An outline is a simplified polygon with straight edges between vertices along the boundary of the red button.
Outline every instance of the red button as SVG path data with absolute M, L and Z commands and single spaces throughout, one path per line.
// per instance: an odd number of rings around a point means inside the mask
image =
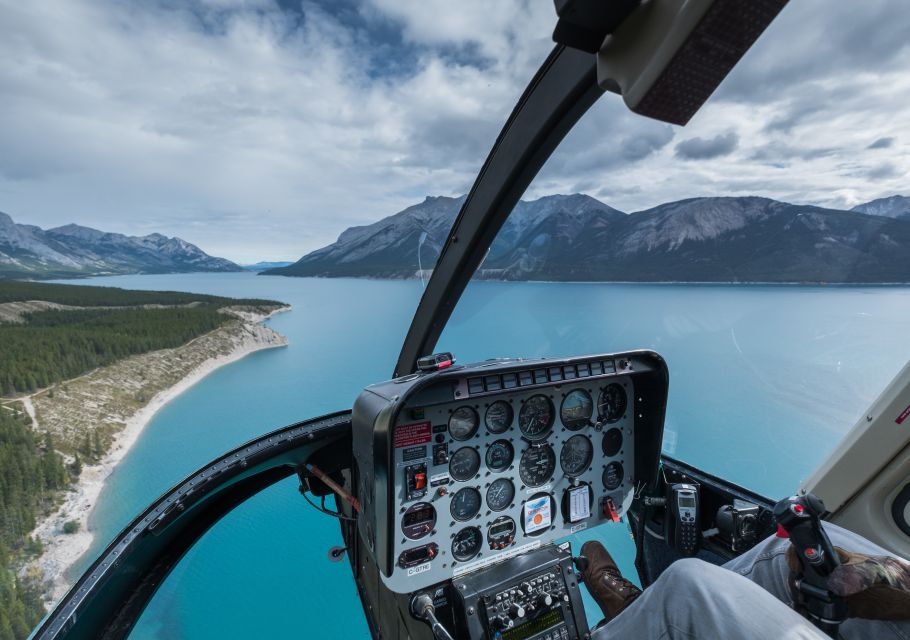
M 807 558 L 811 559 L 815 557 L 816 555 L 816 550 L 813 548 L 807 548 L 804 550 L 804 554 Z
M 415 489 L 424 489 L 426 486 L 426 473 L 417 473 L 414 478 L 415 482 Z
M 803 513 L 804 509 L 804 508 L 801 504 L 797 503 L 793 505 L 793 510 L 797 513 Z
M 789 534 L 787 531 L 782 525 L 778 524 L 777 527 L 777 531 L 776 533 L 777 537 L 782 538 L 789 538 Z

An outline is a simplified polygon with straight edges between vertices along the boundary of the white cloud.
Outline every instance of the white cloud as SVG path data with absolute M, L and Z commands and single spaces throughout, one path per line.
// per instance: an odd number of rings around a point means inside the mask
M 432 194 L 458 194 L 467 190 L 515 100 L 551 46 L 552 4 L 528 0 L 469 2 L 370 0 L 357 8 L 357 25 L 332 5 L 304 2 L 300 12 L 281 9 L 271 0 L 208 0 L 192 3 L 129 3 L 124 0 L 51 0 L 31 4 L 0 0 L 0 208 L 19 221 L 48 226 L 73 222 L 129 233 L 161 232 L 179 235 L 211 252 L 240 260 L 298 256 L 333 240 L 346 226 L 370 222 Z M 807 0 L 791 4 L 702 112 L 683 130 L 643 119 L 626 111 L 616 96 L 606 95 L 573 131 L 530 190 L 529 196 L 583 190 L 621 209 L 635 210 L 685 196 L 754 193 L 802 202 L 851 204 L 888 193 L 908 191 L 910 113 L 909 49 L 901 46 L 903 11 L 889 12 L 891 24 L 870 41 L 849 31 L 869 29 L 874 17 L 845 21 L 842 8 Z M 711 140 L 732 132 L 740 142 L 727 156 L 683 162 L 673 156 L 675 144 L 685 139 Z M 894 138 L 889 148 L 868 148 L 881 138 Z M 885 15 L 888 7 L 872 3 L 869 12 Z

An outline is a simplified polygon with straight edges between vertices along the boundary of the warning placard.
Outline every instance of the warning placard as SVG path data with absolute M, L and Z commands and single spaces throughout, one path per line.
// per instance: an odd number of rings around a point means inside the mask
M 431 423 L 427 421 L 406 425 L 402 425 L 395 428 L 394 437 L 394 448 L 408 447 L 427 443 L 431 441 Z
M 524 507 L 524 525 L 525 533 L 530 534 L 548 528 L 551 524 L 552 520 L 551 507 L 551 499 L 549 495 L 545 495 L 527 501 Z

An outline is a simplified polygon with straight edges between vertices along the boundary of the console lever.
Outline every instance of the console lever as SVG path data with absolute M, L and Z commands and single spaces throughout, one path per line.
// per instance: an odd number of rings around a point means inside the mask
M 831 574 L 840 564 L 840 559 L 821 525 L 821 516 L 825 511 L 824 503 L 815 495 L 809 493 L 783 499 L 775 505 L 773 512 L 778 528 L 778 536 L 790 538 L 801 566 L 801 573 L 797 578 L 797 589 L 809 618 L 815 625 L 832 637 L 837 637 L 839 625 L 847 618 L 847 606 L 844 598 L 835 594 L 828 589 L 828 580 Z
M 434 637 L 437 640 L 453 640 L 452 636 L 447 630 L 438 620 L 435 615 L 435 608 L 431 596 L 425 593 L 421 593 L 413 597 L 410 604 L 411 613 L 415 618 L 425 621 L 430 627 Z

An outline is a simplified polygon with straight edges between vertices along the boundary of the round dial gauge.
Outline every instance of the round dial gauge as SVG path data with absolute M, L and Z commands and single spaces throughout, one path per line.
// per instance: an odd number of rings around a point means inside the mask
M 605 432 L 602 443 L 602 449 L 605 456 L 609 457 L 613 457 L 621 450 L 623 441 L 622 432 L 617 428 L 612 428 Z
M 480 529 L 476 527 L 466 527 L 455 534 L 452 544 L 452 554 L 455 559 L 463 562 L 471 559 L 480 551 L 483 539 Z
M 555 470 L 555 453 L 549 444 L 541 446 L 531 446 L 522 453 L 519 468 L 519 474 L 523 483 L 530 487 L 537 487 L 546 484 Z
M 481 496 L 478 490 L 469 486 L 461 489 L 455 493 L 451 500 L 450 509 L 451 514 L 454 519 L 460 521 L 465 521 L 471 519 L 479 512 L 481 504 Z
M 499 472 L 507 469 L 512 462 L 514 457 L 514 450 L 510 442 L 506 440 L 497 440 L 488 447 L 485 457 L 487 467 L 492 471 Z
M 478 472 L 480 465 L 480 456 L 476 449 L 472 447 L 463 447 L 458 450 L 450 457 L 449 466 L 449 471 L 452 478 L 459 481 L 464 481 L 470 479 Z
M 607 490 L 614 490 L 620 486 L 624 477 L 624 470 L 622 464 L 617 461 L 613 461 L 605 467 L 602 478 L 604 485 Z
M 552 402 L 546 395 L 538 394 L 527 399 L 519 412 L 519 427 L 522 433 L 530 439 L 543 439 L 549 434 L 554 421 L 554 411 Z
M 563 445 L 560 455 L 560 464 L 562 469 L 567 476 L 576 477 L 585 472 L 588 468 L 593 458 L 593 446 L 589 438 L 583 435 L 579 434 L 568 439 Z
M 479 426 L 479 418 L 477 412 L 471 407 L 466 405 L 456 409 L 450 416 L 448 426 L 449 432 L 453 439 L 461 441 L 467 440 L 475 434 Z
M 625 414 L 627 405 L 627 396 L 623 387 L 616 383 L 612 383 L 605 387 L 601 392 L 598 404 L 598 411 L 599 419 L 608 423 L 612 423 L 618 421 Z
M 485 423 L 488 430 L 494 434 L 501 434 L 508 430 L 511 425 L 514 416 L 511 405 L 507 401 L 499 400 L 490 405 L 485 414 Z
M 509 507 L 513 500 L 515 495 L 515 491 L 513 483 L 507 478 L 499 478 L 489 485 L 486 494 L 486 502 L 490 510 L 495 511 L 501 511 Z
M 435 508 L 431 504 L 424 502 L 420 502 L 409 507 L 403 515 L 401 525 L 402 531 L 407 538 L 414 540 L 419 539 L 429 534 L 435 526 L 437 518 Z
M 592 398 L 588 392 L 582 389 L 576 389 L 567 394 L 562 403 L 560 411 L 560 417 L 563 424 L 566 428 L 573 431 L 578 430 L 590 424 L 594 409 Z

